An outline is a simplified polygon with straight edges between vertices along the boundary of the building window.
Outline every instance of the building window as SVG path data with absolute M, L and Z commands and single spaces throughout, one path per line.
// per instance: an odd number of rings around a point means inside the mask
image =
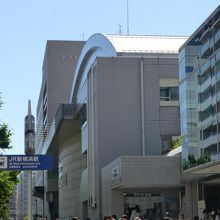
M 187 73 L 191 73 L 194 69 L 194 67 L 192 66 L 185 66 L 185 72 Z
M 200 111 L 199 114 L 199 121 L 203 121 L 210 117 L 211 116 L 215 115 L 214 114 L 214 111 L 215 107 L 213 106 L 209 106 L 208 108 L 203 111 Z
M 162 150 L 162 154 L 168 152 L 170 149 L 170 144 L 172 137 L 170 136 L 161 136 L 161 140 Z
M 160 90 L 160 100 L 163 101 L 177 101 L 179 98 L 178 86 L 174 86 L 176 87 L 161 87 Z

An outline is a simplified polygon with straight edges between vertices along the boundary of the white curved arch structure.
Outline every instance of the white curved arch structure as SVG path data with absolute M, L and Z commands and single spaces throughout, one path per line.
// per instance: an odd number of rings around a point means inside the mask
M 95 61 L 97 57 L 116 57 L 117 55 L 124 56 L 135 56 L 147 54 L 178 54 L 179 47 L 189 38 L 180 36 L 144 36 L 110 35 L 105 36 L 99 33 L 93 35 L 88 39 L 83 48 L 79 58 L 75 72 L 69 101 L 72 102 L 77 92 L 81 87 L 87 76 L 92 65 Z
M 78 61 L 73 81 L 70 97 L 70 102 L 73 102 L 74 97 L 76 94 L 80 86 L 80 82 L 85 80 L 88 74 L 92 64 L 96 61 L 96 57 L 116 57 L 117 53 L 115 49 L 109 40 L 103 35 L 98 33 L 93 35 L 89 38 L 85 44 L 78 60 Z

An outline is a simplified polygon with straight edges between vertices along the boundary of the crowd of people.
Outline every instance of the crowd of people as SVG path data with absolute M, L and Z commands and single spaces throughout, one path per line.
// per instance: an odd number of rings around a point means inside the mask
M 201 220 L 220 220 L 220 208 L 215 209 L 217 210 L 212 210 L 210 211 L 206 209 L 203 210 L 203 219 Z M 194 220 L 198 220 L 200 219 L 195 219 L 194 217 Z
M 123 215 L 119 218 L 118 219 L 116 215 L 112 215 L 106 214 L 108 215 L 105 215 L 103 220 L 143 220 L 145 219 L 143 215 L 138 215 L 138 216 L 133 215 L 127 216 L 129 215 Z M 163 220 L 161 219 L 168 220 L 174 220 L 169 216 L 171 215 L 167 212 L 163 215 L 165 216 L 161 216 L 157 215 L 151 216 L 151 220 Z M 178 220 L 184 220 L 184 216 L 181 212 Z
M 119 217 L 119 219 L 115 214 L 109 215 L 111 214 L 106 214 L 103 219 L 104 220 L 145 220 L 144 216 L 137 212 L 132 212 L 129 214 L 125 214 Z M 220 208 L 218 208 L 218 209 L 210 211 L 209 211 L 206 209 L 203 210 L 203 215 L 201 219 L 199 216 L 194 216 L 193 220 L 220 220 Z M 171 217 L 169 212 L 166 212 L 163 216 L 161 215 L 154 215 L 154 212 L 151 213 L 153 214 L 146 219 L 151 220 L 185 220 L 184 214 L 182 213 L 181 212 L 178 216 L 178 218 L 173 218 Z M 70 220 L 80 220 L 76 217 L 74 217 Z M 41 220 L 43 220 L 46 218 L 41 218 Z M 55 220 L 57 220 L 60 218 L 55 218 Z M 92 220 L 89 218 L 87 218 L 87 220 Z M 136 213 L 137 213 L 137 215 L 133 214 Z
M 108 215 L 108 214 L 104 216 L 104 220 L 129 220 L 129 219 L 127 215 L 123 215 L 118 219 L 116 215 L 112 214 L 114 215 Z M 134 216 L 134 220 L 145 220 L 143 218 L 135 217 Z

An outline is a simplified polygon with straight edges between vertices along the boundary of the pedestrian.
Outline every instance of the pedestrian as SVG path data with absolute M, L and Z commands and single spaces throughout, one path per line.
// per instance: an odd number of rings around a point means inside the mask
M 121 220 L 128 220 L 128 216 L 126 215 L 122 215 L 120 219 Z
M 209 220 L 209 215 L 207 209 L 203 209 L 203 215 L 202 220 Z
M 163 219 L 166 220 L 172 220 L 171 216 L 170 218 L 170 213 L 168 212 L 166 212 Z
M 220 209 L 218 208 L 217 207 L 215 220 L 220 220 Z
M 184 215 L 185 214 L 181 213 L 180 212 L 178 220 L 179 219 L 180 220 L 184 220 L 185 218 L 184 219 Z
M 118 220 L 116 215 L 114 214 L 112 214 L 112 220 Z
M 215 211 L 211 211 L 210 216 L 211 220 L 215 220 L 216 216 L 216 212 Z
M 112 216 L 108 214 L 107 213 L 104 217 L 104 220 L 112 220 Z

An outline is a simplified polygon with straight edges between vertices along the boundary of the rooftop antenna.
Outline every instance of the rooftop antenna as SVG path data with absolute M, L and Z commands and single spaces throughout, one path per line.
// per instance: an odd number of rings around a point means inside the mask
M 119 30 L 119 35 L 123 34 L 122 33 L 122 25 L 118 24 Z
M 129 35 L 129 0 L 127 0 L 127 35 Z

